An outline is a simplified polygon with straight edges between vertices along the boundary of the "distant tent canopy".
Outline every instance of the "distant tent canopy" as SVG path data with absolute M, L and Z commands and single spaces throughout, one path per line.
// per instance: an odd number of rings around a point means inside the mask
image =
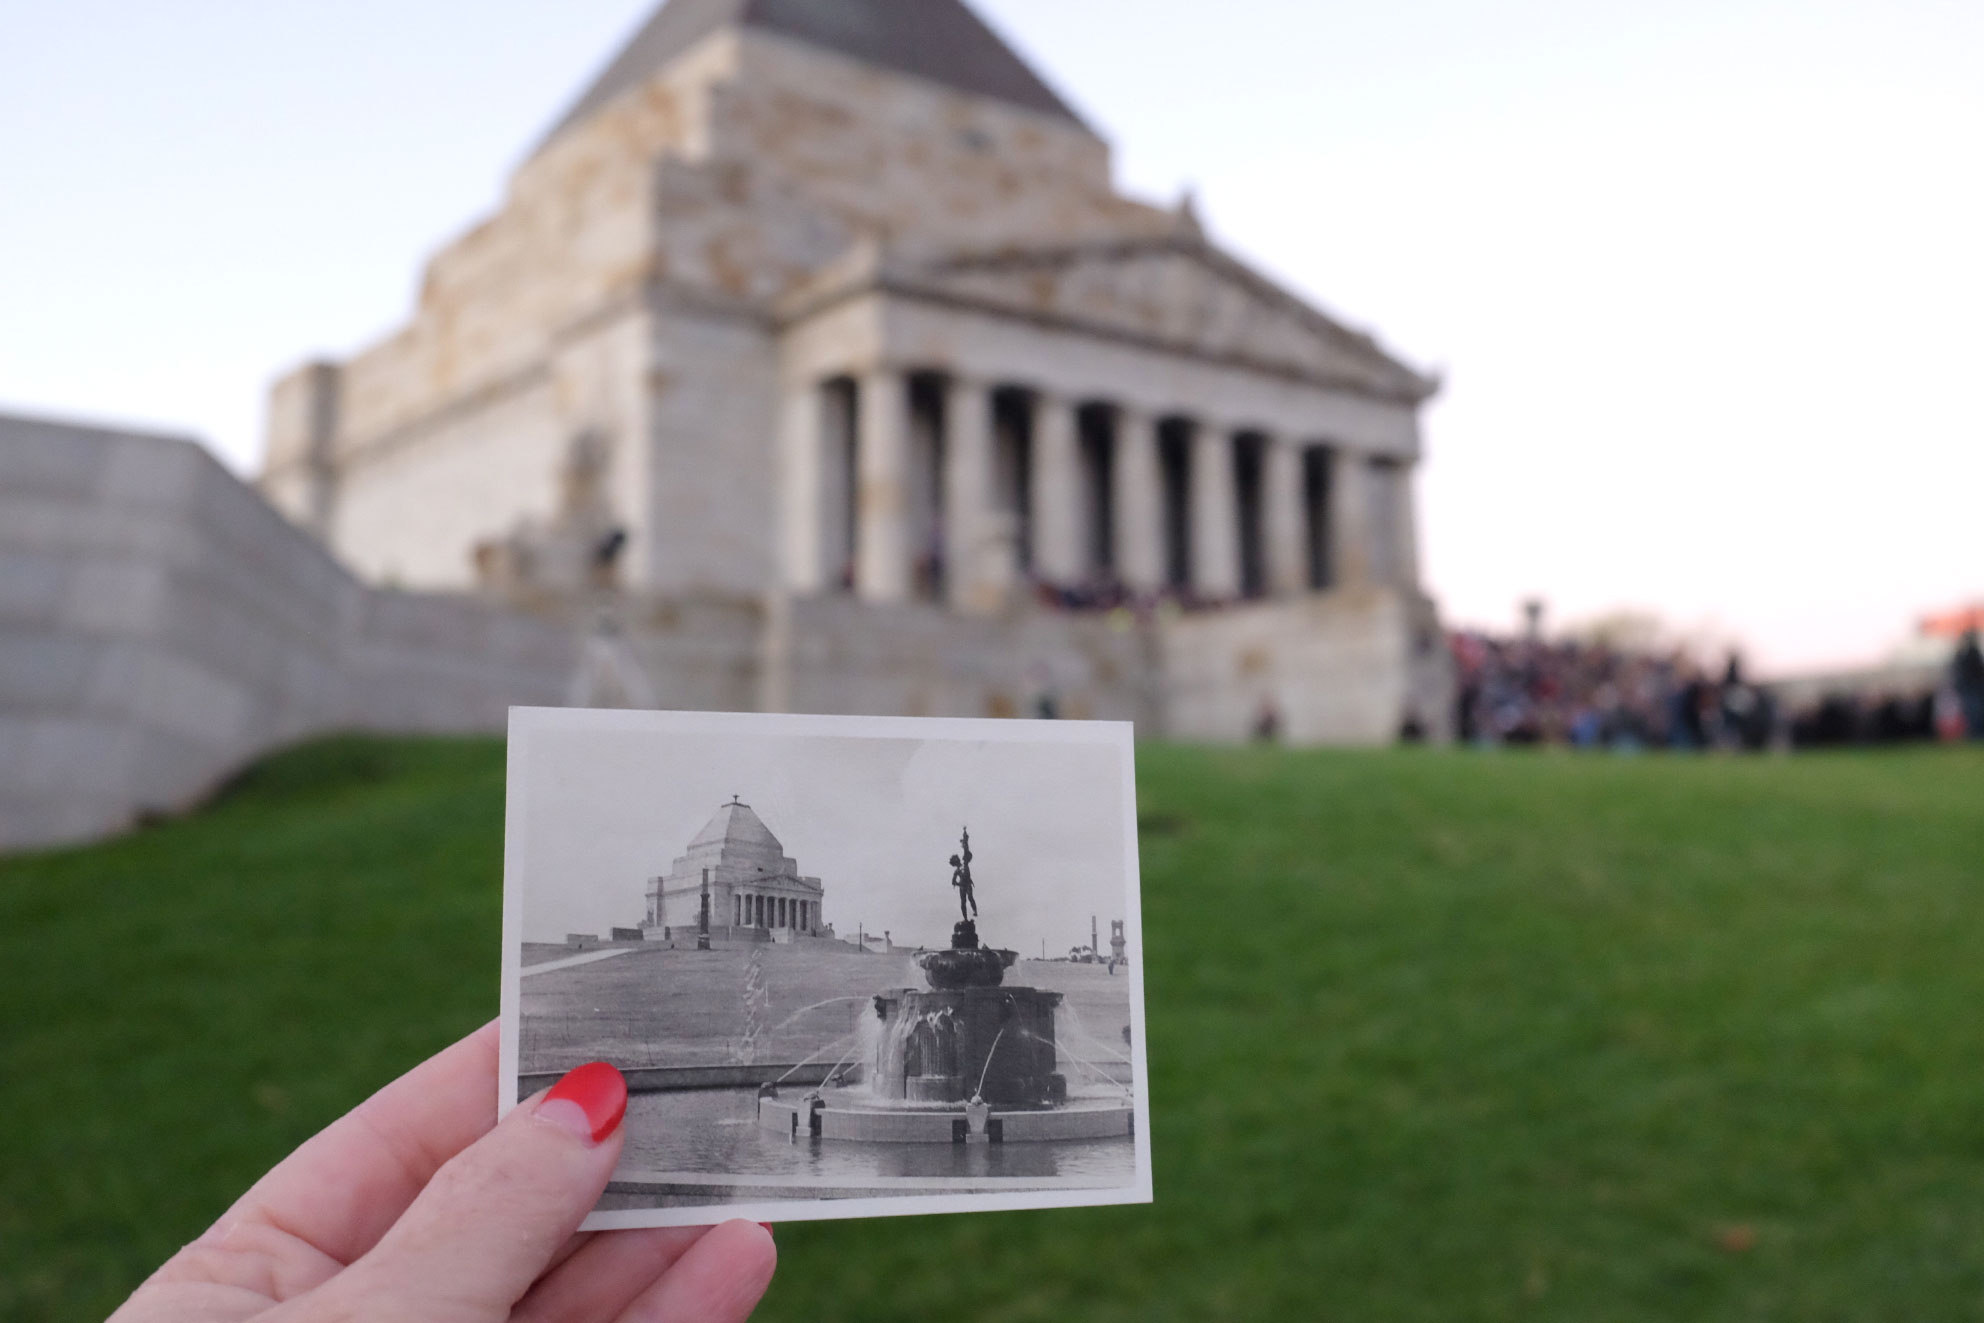
M 1984 602 L 1950 611 L 1923 617 L 1919 625 L 1919 632 L 1924 636 L 1936 638 L 1958 638 L 1970 631 L 1984 632 Z

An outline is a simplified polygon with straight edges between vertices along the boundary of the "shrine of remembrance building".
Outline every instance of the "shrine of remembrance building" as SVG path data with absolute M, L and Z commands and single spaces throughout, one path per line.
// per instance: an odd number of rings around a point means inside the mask
M 1109 145 L 959 0 L 667 0 L 515 171 L 500 209 L 431 259 L 409 323 L 345 361 L 308 363 L 274 386 L 262 491 L 366 579 L 414 589 L 484 593 L 574 622 L 638 668 L 643 699 L 662 706 L 920 714 L 1118 716 L 1170 737 L 1229 739 L 1269 729 L 1294 742 L 1375 742 L 1447 728 L 1449 678 L 1436 610 L 1420 586 L 1412 491 L 1430 379 L 1218 248 L 1191 212 L 1132 201 L 1113 189 Z

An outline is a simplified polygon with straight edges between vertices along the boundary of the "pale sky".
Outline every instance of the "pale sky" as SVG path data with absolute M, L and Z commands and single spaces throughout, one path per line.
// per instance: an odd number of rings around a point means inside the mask
M 1314 3 L 1304 0 L 978 0 L 984 13 L 1114 142 L 1124 190 L 1166 203 L 1191 185 L 1216 240 L 1448 383 L 1425 417 L 1427 456 L 1418 489 L 1427 579 L 1453 621 L 1513 627 L 1519 598 L 1543 595 L 1560 621 L 1628 606 L 1740 636 L 1765 665 L 1795 666 L 1878 656 L 1921 612 L 1984 597 L 1977 533 L 1984 473 L 1984 5 L 1968 0 Z M 240 472 L 256 465 L 266 381 L 306 355 L 352 352 L 404 320 L 426 255 L 492 209 L 508 171 L 649 8 L 650 0 L 282 0 L 0 2 L 0 407 L 137 423 L 199 435 Z

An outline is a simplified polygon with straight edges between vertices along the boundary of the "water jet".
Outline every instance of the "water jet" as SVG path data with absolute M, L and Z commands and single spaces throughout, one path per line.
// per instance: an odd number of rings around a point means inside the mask
M 768 1085 L 759 1095 L 757 1111 L 759 1127 L 798 1138 L 857 1142 L 1000 1143 L 1129 1137 L 1133 1132 L 1133 1107 L 1127 1088 L 1121 1096 L 1072 1097 L 1059 1064 L 1054 1022 L 1062 993 L 1003 982 L 1018 953 L 981 944 L 977 931 L 968 832 L 951 860 L 961 913 L 949 947 L 914 953 L 928 987 L 890 989 L 875 994 L 863 1025 L 870 1046 L 857 1083 L 845 1076 L 790 1100 Z

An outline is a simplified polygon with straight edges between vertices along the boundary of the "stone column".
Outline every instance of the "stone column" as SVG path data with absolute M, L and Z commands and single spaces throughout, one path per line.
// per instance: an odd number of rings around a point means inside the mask
M 944 412 L 945 430 L 943 496 L 947 593 L 952 609 L 982 613 L 996 611 L 1004 604 L 1018 575 L 1015 520 L 996 506 L 992 435 L 992 395 L 986 383 L 954 376 L 948 384 Z
M 783 547 L 783 583 L 796 593 L 817 593 L 827 588 L 829 576 L 825 513 L 824 401 L 820 387 L 810 383 L 788 393 L 781 403 L 779 423 L 780 512 Z
M 1082 479 L 1079 451 L 1076 407 L 1073 401 L 1043 393 L 1036 400 L 1034 411 L 1032 488 L 1034 511 L 1034 569 L 1037 576 L 1049 583 L 1070 584 L 1088 578 L 1083 536 Z
M 1135 593 L 1157 592 L 1164 586 L 1162 492 L 1155 416 L 1131 406 L 1120 406 L 1116 415 L 1114 455 L 1116 570 L 1123 583 Z
M 1329 492 L 1334 587 L 1349 588 L 1369 586 L 1373 567 L 1370 551 L 1371 525 L 1369 506 L 1371 485 L 1368 481 L 1369 456 L 1338 446 L 1332 449 L 1331 484 Z
M 1399 574 L 1398 587 L 1414 590 L 1419 582 L 1415 513 L 1413 495 L 1413 479 L 1416 473 L 1416 463 L 1402 461 L 1397 464 L 1391 484 L 1394 498 L 1398 504 L 1392 523 L 1398 542 L 1393 558 Z
M 1267 590 L 1273 596 L 1293 595 L 1305 590 L 1307 578 L 1307 562 L 1304 526 L 1302 453 L 1299 445 L 1287 437 L 1268 436 L 1263 457 L 1262 491 Z
M 904 375 L 892 368 L 879 367 L 862 374 L 858 401 L 856 591 L 863 600 L 902 601 L 909 595 L 910 581 L 907 510 L 908 391 Z
M 1191 510 L 1192 586 L 1200 595 L 1210 598 L 1229 598 L 1237 595 L 1239 586 L 1237 498 L 1234 477 L 1233 437 L 1230 430 L 1223 425 L 1201 421 L 1195 426 L 1191 467 Z

